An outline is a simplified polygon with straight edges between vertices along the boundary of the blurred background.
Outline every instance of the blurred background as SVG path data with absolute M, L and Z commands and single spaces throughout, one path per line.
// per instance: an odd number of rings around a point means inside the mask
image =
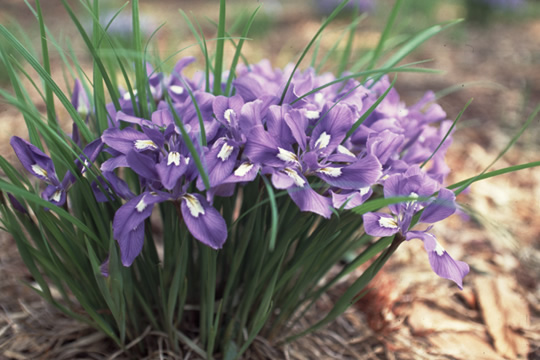
M 468 262 L 473 270 L 465 279 L 465 289 L 461 291 L 432 274 L 421 243 L 404 244 L 376 280 L 370 293 L 330 329 L 346 343 L 340 345 L 352 354 L 374 358 L 439 358 L 474 359 L 521 358 L 540 359 L 540 218 L 540 169 L 530 169 L 478 183 L 459 197 L 464 211 L 435 228 L 437 236 L 454 258 Z M 405 0 L 392 31 L 394 41 L 434 25 L 460 18 L 464 21 L 427 41 L 402 63 L 431 60 L 422 66 L 442 70 L 440 74 L 400 73 L 395 87 L 408 105 L 419 100 L 427 90 L 435 91 L 449 118 L 454 120 L 468 100 L 475 98 L 459 122 L 448 156 L 451 173 L 448 184 L 476 175 L 488 165 L 508 143 L 540 101 L 540 0 Z M 324 19 L 340 1 L 329 0 L 229 0 L 226 17 L 233 36 L 238 36 L 254 10 L 261 6 L 242 53 L 251 64 L 267 58 L 277 68 L 296 61 Z M 186 73 L 201 69 L 203 57 L 178 8 L 182 8 L 193 21 L 197 20 L 212 49 L 219 1 L 140 0 L 141 24 L 145 38 L 150 39 L 149 56 L 158 59 L 172 58 L 163 64 L 164 71 L 170 70 L 181 56 L 194 55 L 199 60 Z M 376 45 L 394 2 L 390 0 L 350 0 L 357 5 L 346 9 L 323 33 L 317 58 L 320 62 L 345 33 L 354 13 L 362 13 L 350 61 L 351 67 Z M 59 45 L 59 50 L 50 45 L 53 78 L 66 89 L 73 85 L 59 55 L 75 54 L 86 72 L 91 73 L 92 62 L 60 0 L 42 1 L 46 23 Z M 22 303 L 38 312 L 45 311 L 39 299 L 18 282 L 27 275 L 18 257 L 14 243 L 2 232 L 0 238 L 0 303 L 5 323 L 14 322 L 12 314 L 29 311 L 21 309 Z M 0 21 L 24 43 L 39 50 L 39 30 L 34 16 L 22 0 L 0 0 Z M 540 117 L 536 117 L 531 126 L 514 146 L 492 169 L 540 160 Z M 12 107 L 0 102 L 0 153 L 13 164 L 18 163 L 8 143 L 12 135 L 26 136 L 23 119 Z M 107 31 L 118 40 L 117 46 L 131 48 L 131 13 L 128 5 L 116 18 Z M 0 331 L 0 352 L 21 353 L 21 334 L 10 331 Z M 297 354 L 309 354 L 317 346 L 333 346 L 331 339 L 319 334 L 313 342 L 302 340 L 288 348 Z M 107 24 L 124 2 L 108 0 L 100 2 L 103 23 Z M 320 70 L 336 72 L 339 56 L 345 49 L 345 39 Z M 91 32 L 91 19 L 79 2 L 70 1 L 82 22 Z M 9 82 L 0 65 L 0 87 L 9 88 Z M 330 294 L 322 306 L 331 306 L 332 298 Z M 309 55 L 300 68 L 307 68 L 310 59 Z M 32 94 L 39 103 L 39 94 Z

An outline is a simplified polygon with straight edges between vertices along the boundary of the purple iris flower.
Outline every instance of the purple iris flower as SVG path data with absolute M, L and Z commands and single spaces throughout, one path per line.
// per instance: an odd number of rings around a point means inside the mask
M 227 227 L 222 215 L 205 200 L 201 195 L 187 192 L 191 183 L 199 174 L 195 171 L 194 162 L 190 160 L 190 155 L 175 127 L 170 121 L 171 116 L 162 110 L 158 110 L 159 114 L 150 121 L 119 113 L 119 119 L 128 122 L 136 123 L 141 126 L 142 132 L 130 127 L 122 129 L 112 128 L 105 131 L 101 139 L 110 147 L 106 150 L 114 156 L 102 164 L 102 170 L 114 181 L 117 177 L 111 172 L 118 167 L 128 167 L 138 174 L 143 191 L 140 195 L 133 197 L 117 210 L 113 222 L 113 234 L 120 247 L 122 263 L 129 267 L 141 251 L 143 246 L 145 221 L 151 214 L 155 204 L 167 201 L 178 202 L 183 219 L 188 229 L 195 238 L 214 249 L 221 248 L 227 237 Z M 125 195 L 130 196 L 131 192 L 121 187 L 125 184 L 109 181 L 116 191 L 123 191 Z M 188 127 L 191 132 L 191 136 L 195 136 L 192 127 Z M 168 124 L 166 128 L 162 126 Z
M 367 234 L 380 237 L 389 236 L 400 233 L 408 240 L 417 238 L 422 240 L 426 249 L 432 269 L 439 276 L 453 281 L 462 289 L 462 279 L 469 271 L 469 267 L 466 263 L 454 260 L 429 232 L 431 226 L 423 231 L 410 231 L 411 223 L 414 216 L 422 210 L 418 223 L 432 224 L 446 218 L 456 212 L 455 196 L 453 192 L 445 188 L 441 188 L 437 197 L 432 199 L 431 195 L 438 190 L 439 184 L 424 173 L 417 167 L 412 167 L 403 174 L 395 174 L 386 179 L 384 183 L 384 194 L 385 198 L 408 196 L 414 198 L 429 198 L 429 200 L 412 200 L 405 203 L 394 204 L 389 206 L 391 214 L 372 212 L 363 215 L 364 227 Z
M 215 249 L 222 248 L 227 236 L 227 229 L 225 221 L 219 212 L 208 203 L 201 195 L 188 193 L 176 194 L 154 191 L 145 191 L 140 195 L 131 199 L 116 211 L 113 223 L 113 235 L 119 244 L 123 266 L 130 266 L 143 248 L 145 222 L 150 216 L 155 204 L 170 200 L 179 201 L 182 217 L 190 233 L 198 240 Z
M 325 115 L 319 120 L 311 132 L 311 136 L 307 136 L 309 120 L 305 113 L 299 110 L 291 109 L 287 106 L 270 106 L 266 122 L 267 131 L 262 125 L 254 126 L 249 135 L 244 154 L 254 163 L 262 164 L 264 174 L 271 174 L 274 187 L 287 190 L 292 199 L 302 211 L 311 211 L 327 218 L 331 216 L 332 199 L 328 194 L 322 195 L 330 188 L 335 189 L 334 193 L 352 190 L 359 191 L 374 184 L 381 175 L 381 165 L 373 155 L 357 157 L 340 144 L 344 139 L 353 122 L 352 113 L 347 105 L 338 105 L 325 111 Z M 309 182 L 308 177 L 314 179 L 313 186 Z
M 60 183 L 52 159 L 38 148 L 27 141 L 16 136 L 12 136 L 10 143 L 24 168 L 38 178 L 46 183 L 47 187 L 42 191 L 42 197 L 53 204 L 59 206 L 63 206 L 67 198 L 67 191 L 76 179 L 74 175 L 69 170 Z M 95 160 L 101 151 L 103 145 L 100 139 L 97 139 L 87 145 L 80 156 L 83 161 L 83 164 L 77 159 L 75 163 L 76 168 L 82 175 Z

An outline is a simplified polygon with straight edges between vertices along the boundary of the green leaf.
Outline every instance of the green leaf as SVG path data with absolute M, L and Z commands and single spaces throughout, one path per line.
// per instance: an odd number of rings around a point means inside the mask
M 78 125 L 83 137 L 86 141 L 90 142 L 93 138 L 86 125 L 82 120 L 74 107 L 66 96 L 43 67 L 39 63 L 17 39 L 2 25 L 0 25 L 0 34 L 6 38 L 10 43 L 36 71 L 52 90 L 75 122 Z
M 373 53 L 373 55 L 367 69 L 373 69 L 381 54 L 388 37 L 389 37 L 391 29 L 393 26 L 396 18 L 399 12 L 403 0 L 396 0 L 393 7 L 389 17 L 385 23 L 385 27 L 383 31 L 376 47 Z
M 217 39 L 216 52 L 215 64 L 214 71 L 214 85 L 213 92 L 216 96 L 221 94 L 222 74 L 224 55 L 225 32 L 226 18 L 226 0 L 220 0 L 220 7 Z
M 269 250 L 272 251 L 274 250 L 278 229 L 278 224 L 279 218 L 275 195 L 272 187 L 269 181 L 265 176 L 261 176 L 265 184 L 268 194 L 269 202 L 270 200 L 272 218 L 270 235 Z
M 346 5 L 350 0 L 343 0 L 334 10 L 324 22 L 320 27 L 309 43 L 305 48 L 296 64 L 295 65 L 288 80 L 281 96 L 280 103 L 281 104 L 283 103 L 284 99 L 294 75 L 300 64 L 308 52 L 311 47 L 325 28 L 329 25 L 338 14 Z
M 429 157 L 429 158 L 424 161 L 420 166 L 420 168 L 423 168 L 433 157 L 444 143 L 450 134 L 451 134 L 457 123 L 465 111 L 472 102 L 474 100 L 472 99 L 467 102 L 467 103 L 464 107 L 460 112 L 443 138 L 437 147 L 432 153 Z
M 458 190 L 455 191 L 456 196 L 463 191 L 469 186 L 473 183 L 486 177 L 482 177 L 487 174 L 486 173 L 499 159 L 503 157 L 506 152 L 512 147 L 519 138 L 531 124 L 534 119 L 540 111 L 540 105 L 538 105 L 533 111 L 525 123 L 518 132 L 512 138 L 506 146 L 490 164 L 478 175 L 466 181 L 460 183 L 463 183 Z M 526 165 L 535 164 L 533 163 L 523 164 Z M 513 168 L 511 167 L 506 169 Z M 491 173 L 497 173 L 493 172 Z
M 245 39 L 246 39 L 252 24 L 258 11 L 261 7 L 259 5 L 251 15 L 243 30 L 242 37 L 236 46 L 236 50 L 232 60 L 228 77 L 226 87 L 225 93 L 227 96 L 230 95 L 231 88 L 233 79 L 235 78 L 235 73 L 238 62 L 240 57 L 242 53 L 242 49 Z
M 347 133 L 342 143 L 344 143 L 358 128 L 373 112 L 387 95 L 393 87 L 397 79 L 397 74 L 388 88 L 375 102 L 353 125 L 349 131 Z

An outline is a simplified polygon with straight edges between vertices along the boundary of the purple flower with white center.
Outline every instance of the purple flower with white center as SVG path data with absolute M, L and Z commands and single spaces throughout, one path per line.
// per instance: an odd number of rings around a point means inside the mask
M 201 195 L 187 193 L 175 194 L 153 191 L 147 191 L 130 200 L 118 209 L 113 220 L 113 236 L 119 242 L 122 264 L 129 267 L 142 250 L 144 239 L 145 222 L 151 215 L 154 205 L 166 201 L 180 201 L 180 206 L 182 217 L 190 233 L 198 240 L 216 250 L 222 247 L 227 237 L 227 229 L 225 221 L 219 212 L 205 201 Z
M 50 184 L 59 185 L 60 183 L 57 177 L 52 159 L 35 146 L 27 141 L 16 136 L 11 138 L 10 143 L 24 168 L 38 178 Z
M 142 250 L 144 239 L 144 222 L 151 214 L 155 203 L 167 200 L 166 196 L 156 193 L 146 192 L 132 199 L 126 203 L 116 211 L 113 222 L 113 236 L 118 241 L 120 248 L 122 262 L 124 266 L 130 266 L 134 260 Z
M 315 185 L 322 193 L 330 187 L 342 190 L 358 190 L 374 184 L 381 176 L 381 166 L 375 157 L 370 155 L 358 158 L 351 153 L 347 153 L 340 145 L 352 123 L 352 114 L 346 105 L 338 105 L 328 111 L 315 127 L 309 140 L 306 134 L 308 127 L 308 120 L 303 112 L 285 107 L 270 107 L 267 119 L 267 131 L 260 125 L 254 127 L 250 133 L 244 153 L 252 162 L 263 164 L 263 173 L 272 175 L 272 184 L 279 189 L 286 189 L 293 200 L 303 211 L 311 211 L 326 217 L 331 217 L 332 199 L 328 196 L 323 196 L 312 188 L 307 178 L 314 175 L 324 182 Z M 331 162 L 331 154 L 339 158 L 340 163 Z M 298 146 L 296 152 L 292 145 Z
M 67 191 L 77 178 L 69 171 L 65 175 L 61 183 L 58 178 L 52 159 L 31 143 L 16 136 L 12 136 L 10 143 L 24 168 L 48 185 L 42 193 L 42 197 L 53 204 L 59 206 L 63 206 L 67 198 Z M 78 158 L 75 162 L 75 168 L 83 174 L 100 153 L 102 148 L 102 143 L 100 139 L 96 139 L 85 147 L 80 157 L 83 161 L 82 164 Z
M 417 167 L 411 167 L 407 172 L 390 176 L 384 183 L 384 192 L 385 198 L 400 197 L 406 196 L 414 198 L 429 198 L 429 200 L 421 199 L 390 205 L 391 214 L 372 212 L 363 215 L 364 227 L 366 233 L 372 236 L 384 237 L 400 233 L 408 240 L 417 238 L 422 240 L 428 254 L 431 266 L 435 273 L 441 277 L 452 280 L 462 289 L 462 278 L 470 271 L 468 265 L 463 262 L 454 260 L 438 243 L 433 235 L 428 232 L 432 226 L 423 231 L 410 231 L 411 223 L 414 216 L 422 210 L 418 222 L 432 224 L 448 217 L 456 211 L 455 196 L 453 192 L 442 187 L 436 199 L 430 196 L 437 190 L 439 185 Z

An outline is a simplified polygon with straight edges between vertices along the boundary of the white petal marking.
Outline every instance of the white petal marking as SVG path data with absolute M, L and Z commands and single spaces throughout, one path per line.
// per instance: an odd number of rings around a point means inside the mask
M 54 202 L 59 202 L 61 198 L 62 192 L 62 190 L 56 190 L 53 194 L 51 198 L 51 200 L 56 201 Z
M 136 210 L 140 213 L 144 211 L 146 208 L 148 204 L 144 202 L 144 195 L 143 197 L 138 203 L 136 206 Z
M 311 120 L 318 119 L 320 116 L 320 112 L 318 111 L 311 110 L 307 110 L 305 113 L 306 117 Z
M 194 196 L 189 194 L 183 195 L 183 199 L 186 200 L 186 204 L 192 216 L 196 218 L 201 214 L 204 215 L 205 211 L 198 199 Z
M 175 151 L 173 151 L 168 154 L 167 162 L 167 166 L 169 166 L 174 163 L 175 166 L 179 166 L 180 164 L 180 153 Z
M 305 183 L 305 181 L 297 172 L 297 171 L 291 168 L 286 167 L 283 171 L 290 177 L 291 177 L 296 185 L 300 187 L 304 187 Z
M 360 195 L 363 196 L 367 194 L 369 192 L 370 188 L 369 186 L 361 188 L 359 190 Z
M 324 102 L 324 95 L 321 93 L 316 93 L 314 97 L 314 100 L 317 104 L 322 105 Z
M 46 170 L 37 164 L 33 164 L 31 167 L 33 171 L 36 175 L 41 176 L 47 178 L 48 176 L 48 174 Z
M 278 147 L 278 149 L 279 153 L 276 156 L 281 160 L 287 163 L 288 162 L 298 163 L 298 157 L 292 152 Z
M 78 97 L 78 101 L 77 112 L 83 117 L 84 117 L 89 114 L 89 110 L 85 103 L 85 100 L 81 93 L 80 93 Z
M 244 162 L 246 163 L 242 163 L 234 172 L 234 175 L 239 177 L 243 177 L 244 176 L 252 169 L 254 165 L 248 162 Z
M 150 149 L 154 150 L 157 149 L 157 145 L 151 140 L 136 140 L 134 144 L 136 149 L 141 150 L 145 150 Z
M 226 143 L 224 143 L 220 151 L 217 156 L 219 158 L 223 161 L 226 161 L 230 156 L 234 149 L 234 147 L 229 145 Z
M 184 93 L 184 88 L 182 86 L 176 85 L 172 85 L 168 88 L 175 94 L 180 95 Z
M 229 108 L 224 113 L 224 117 L 229 124 L 231 123 L 231 116 L 236 115 L 235 111 L 234 110 Z
M 342 145 L 338 145 L 337 151 L 342 154 L 354 157 L 356 157 L 354 153 L 353 153 L 348 149 L 344 146 Z
M 398 225 L 395 219 L 383 217 L 381 217 L 378 221 L 380 226 L 385 228 L 389 228 L 394 229 L 398 228 Z
M 436 241 L 436 246 L 434 250 L 438 256 L 443 256 L 443 255 L 445 251 L 445 249 L 437 242 Z
M 126 92 L 122 97 L 124 100 L 131 100 L 131 96 L 130 92 Z M 138 95 L 137 94 L 137 90 L 134 89 L 133 92 L 134 96 Z
M 317 172 L 333 177 L 338 177 L 343 174 L 340 167 L 325 167 L 317 170 L 316 169 Z
M 330 141 L 331 137 L 330 135 L 323 131 L 315 143 L 314 147 L 317 149 L 323 149 L 327 147 Z

